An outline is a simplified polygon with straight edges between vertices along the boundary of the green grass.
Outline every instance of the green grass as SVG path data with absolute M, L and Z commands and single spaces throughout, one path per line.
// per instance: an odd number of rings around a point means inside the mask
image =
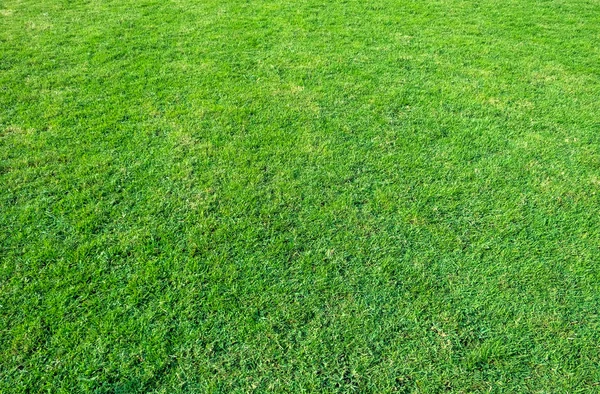
M 160 392 L 449 392 L 564 393 L 600 392 L 600 37 L 600 1 L 594 0 L 463 1 L 459 0 L 288 1 L 278 0 L 122 0 L 118 1 L 0 0 L 0 392 Z

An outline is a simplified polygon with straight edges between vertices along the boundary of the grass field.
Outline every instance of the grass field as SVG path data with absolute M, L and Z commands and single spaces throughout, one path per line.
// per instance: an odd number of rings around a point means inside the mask
M 599 0 L 377 0 L 369 1 L 197 0 L 0 0 L 0 393 L 353 392 L 502 392 L 569 393 L 600 392 L 600 4 Z

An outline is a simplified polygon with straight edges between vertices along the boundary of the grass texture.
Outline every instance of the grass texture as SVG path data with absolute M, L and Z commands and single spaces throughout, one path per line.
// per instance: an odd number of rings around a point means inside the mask
M 568 393 L 600 391 L 600 2 L 596 0 L 375 0 L 371 1 L 261 0 L 0 0 L 0 392 L 189 393 L 301 392 L 330 393 L 451 393 L 503 392 Z

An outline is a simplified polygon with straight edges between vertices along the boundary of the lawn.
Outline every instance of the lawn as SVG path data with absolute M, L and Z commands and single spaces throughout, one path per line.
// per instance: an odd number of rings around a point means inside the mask
M 555 393 L 600 392 L 600 2 L 596 0 L 375 0 L 371 1 L 261 0 L 0 0 L 0 392 L 5 393 L 219 393 L 272 392 L 359 393 L 516 392 Z

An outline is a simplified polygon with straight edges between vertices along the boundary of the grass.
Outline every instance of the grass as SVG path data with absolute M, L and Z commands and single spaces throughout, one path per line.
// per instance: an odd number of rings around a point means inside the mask
M 138 0 L 68 1 L 0 0 L 0 392 L 345 392 L 508 392 L 567 393 L 600 391 L 600 71 L 600 3 L 596 0 L 463 1 L 459 0 L 395 1 Z

